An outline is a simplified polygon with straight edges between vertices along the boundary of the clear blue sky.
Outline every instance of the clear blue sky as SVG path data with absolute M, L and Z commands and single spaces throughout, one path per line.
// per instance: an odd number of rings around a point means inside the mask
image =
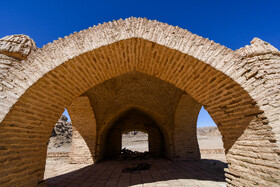
M 0 38 L 7 35 L 23 33 L 33 38 L 39 48 L 46 44 L 71 33 L 105 22 L 133 16 L 136 17 L 146 17 L 149 19 L 153 19 L 186 29 L 194 33 L 209 39 L 213 40 L 234 50 L 249 44 L 254 37 L 258 37 L 280 49 L 280 0 L 241 0 L 230 1 L 222 0 L 200 0 L 194 0 L 190 1 L 186 0 L 179 1 L 173 0 L 162 0 L 158 1 L 146 0 L 132 1 L 134 0 L 122 1 L 113 1 L 103 0 L 97 1 L 73 0 L 64 1 L 56 0 L 42 1 L 38 0 L 34 1 L 22 0 L 2 1 L 0 5 Z M 202 110 L 199 117 L 198 126 L 213 125 L 213 123 L 205 110 Z

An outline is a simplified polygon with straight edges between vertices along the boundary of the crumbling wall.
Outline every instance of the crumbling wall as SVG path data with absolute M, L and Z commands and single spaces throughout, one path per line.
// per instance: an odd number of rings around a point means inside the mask
M 68 120 L 66 116 L 62 115 L 55 125 L 52 132 L 50 136 L 50 140 L 48 143 L 48 152 L 52 147 L 57 148 L 58 148 L 66 144 L 67 145 L 71 145 L 72 141 L 72 123 L 68 121 L 66 120 Z
M 240 61 L 238 71 L 242 71 L 242 76 L 237 80 L 240 81 L 247 82 L 244 84 L 246 90 L 250 93 L 251 97 L 258 101 L 257 104 L 263 112 L 253 116 L 253 120 L 250 121 L 247 128 L 228 152 L 227 156 L 228 167 L 226 175 L 227 179 L 227 182 L 233 186 L 278 186 L 280 183 L 280 156 L 279 145 L 280 123 L 279 119 L 280 113 L 280 52 L 275 48 L 269 44 L 257 38 L 254 38 L 249 45 L 236 51 L 238 53 L 244 58 Z

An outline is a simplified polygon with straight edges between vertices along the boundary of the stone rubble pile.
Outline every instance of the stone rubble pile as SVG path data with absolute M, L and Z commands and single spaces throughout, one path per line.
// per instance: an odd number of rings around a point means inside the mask
M 72 123 L 68 121 L 67 122 L 68 118 L 65 116 L 63 114 L 57 122 L 50 136 L 53 142 L 53 146 L 57 148 L 58 147 L 60 147 L 65 144 L 70 144 L 72 141 Z
M 132 151 L 126 148 L 123 148 L 121 151 L 121 153 L 118 158 L 119 159 L 123 160 L 134 159 L 148 159 L 152 157 L 152 156 L 149 152 L 145 151 L 145 152 Z
M 128 173 L 135 174 L 139 173 L 143 170 L 149 170 L 151 166 L 150 164 L 146 163 L 138 163 L 140 164 L 136 164 L 138 165 L 134 167 L 123 168 L 122 172 L 124 173 Z

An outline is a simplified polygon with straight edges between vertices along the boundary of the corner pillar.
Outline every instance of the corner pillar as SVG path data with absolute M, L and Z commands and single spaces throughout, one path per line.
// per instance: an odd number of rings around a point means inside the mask
M 174 149 L 173 158 L 182 160 L 187 159 L 200 159 L 200 153 L 197 138 L 196 128 L 198 115 L 201 108 L 201 105 L 199 104 L 192 98 L 188 95 L 187 94 L 183 94 L 180 99 L 178 103 L 174 118 L 174 138 L 173 136 L 174 144 Z
M 94 113 L 89 100 L 87 96 L 82 96 L 73 101 L 69 107 L 67 107 L 73 126 L 73 131 L 72 144 L 70 156 L 70 163 L 86 163 L 91 164 L 95 161 L 96 139 L 96 122 L 95 118 Z

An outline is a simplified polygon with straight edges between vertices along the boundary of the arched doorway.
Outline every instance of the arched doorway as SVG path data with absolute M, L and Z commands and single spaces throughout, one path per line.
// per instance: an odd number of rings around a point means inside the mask
M 279 51 L 266 43 L 258 39 L 254 39 L 251 45 L 240 50 L 234 51 L 182 29 L 158 22 L 141 19 L 132 18 L 103 24 L 59 40 L 47 45 L 41 49 L 33 50 L 34 46 L 30 45 L 31 54 L 25 56 L 21 59 L 13 58 L 9 52 L 5 58 L 11 62 L 10 72 L 1 77 L 1 112 L 0 141 L 2 162 L 1 167 L 5 168 L 0 175 L 0 181 L 6 185 L 33 185 L 42 179 L 46 155 L 46 143 L 53 126 L 65 107 L 69 106 L 74 100 L 91 88 L 105 81 L 130 72 L 139 72 L 158 78 L 171 84 L 187 93 L 199 104 L 204 106 L 217 125 L 222 135 L 229 165 L 227 180 L 232 185 L 249 184 L 274 185 L 278 183 L 279 173 L 279 120 L 278 89 L 278 79 L 271 81 L 271 77 L 264 71 L 254 71 L 258 67 L 266 68 L 262 62 L 269 62 L 268 57 L 274 59 L 270 62 L 276 65 L 279 61 Z M 279 75 L 278 68 L 272 68 L 273 73 Z M 267 58 L 258 58 L 266 54 Z M 25 42 L 31 40 L 21 40 Z
M 133 152 L 142 153 L 148 153 L 149 151 L 149 137 L 148 133 L 141 131 L 127 131 L 129 132 L 124 132 L 122 135 L 122 141 L 121 146 L 122 144 L 122 150 L 129 150 Z
M 147 133 L 149 137 L 149 151 L 151 155 L 156 157 L 165 156 L 164 145 L 164 141 L 163 136 L 155 121 L 150 117 L 142 112 L 134 109 L 128 111 L 123 115 L 118 118 L 114 123 L 106 136 L 106 141 L 104 142 L 106 146 L 105 155 L 106 158 L 110 158 L 119 156 L 121 152 L 121 142 L 122 134 L 133 130 L 136 131 L 142 131 Z

